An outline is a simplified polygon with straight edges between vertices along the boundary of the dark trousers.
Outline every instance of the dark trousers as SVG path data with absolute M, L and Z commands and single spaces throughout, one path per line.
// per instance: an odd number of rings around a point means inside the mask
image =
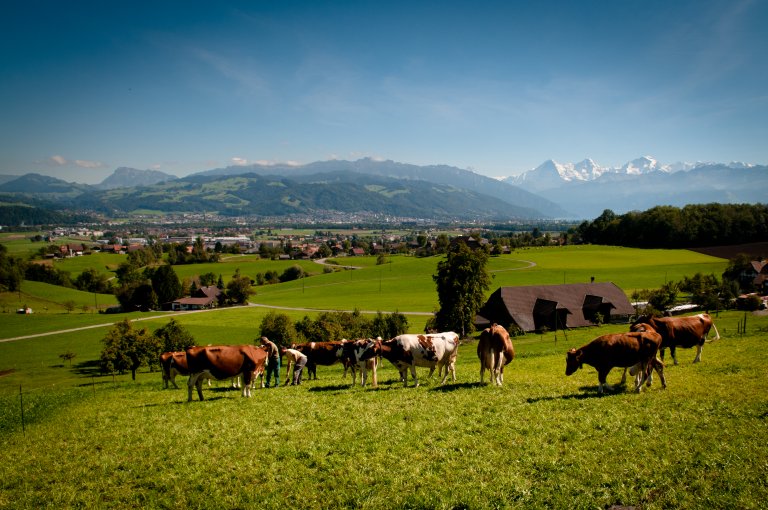
M 266 374 L 266 386 L 269 387 L 272 375 L 274 375 L 275 381 L 274 385 L 276 388 L 279 384 L 280 358 L 278 357 L 272 357 L 267 359 Z

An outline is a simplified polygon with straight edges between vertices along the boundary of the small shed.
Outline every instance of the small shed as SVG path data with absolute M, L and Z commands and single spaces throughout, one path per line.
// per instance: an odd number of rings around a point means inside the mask
M 545 329 L 554 330 L 595 325 L 599 315 L 603 322 L 626 321 L 635 311 L 625 293 L 617 286 L 611 282 L 597 283 L 509 287 L 501 287 L 494 292 L 479 311 L 475 320 L 475 326 L 479 329 L 483 329 L 496 322 L 508 328 L 515 326 L 527 332 Z

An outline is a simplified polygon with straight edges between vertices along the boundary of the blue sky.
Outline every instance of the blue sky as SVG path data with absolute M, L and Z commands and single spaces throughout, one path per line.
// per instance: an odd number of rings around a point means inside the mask
M 651 155 L 664 163 L 704 161 L 768 163 L 768 2 L 762 0 L 698 1 L 421 1 L 81 2 L 14 0 L 4 5 L 0 31 L 0 174 L 42 173 L 77 182 L 98 183 L 118 167 L 151 168 L 178 175 L 245 162 L 294 162 L 371 157 L 417 164 L 449 164 L 490 176 L 515 175 L 550 159 L 572 163 L 590 157 L 603 166 L 617 166 L 642 155 Z

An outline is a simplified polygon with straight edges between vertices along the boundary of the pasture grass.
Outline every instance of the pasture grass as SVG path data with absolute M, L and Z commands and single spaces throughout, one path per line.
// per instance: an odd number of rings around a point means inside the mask
M 589 366 L 566 378 L 564 352 L 604 333 L 627 329 L 623 324 L 557 333 L 513 338 L 518 356 L 507 368 L 503 388 L 480 383 L 474 341 L 461 346 L 457 366 L 458 381 L 441 386 L 420 368 L 421 387 L 403 388 L 394 369 L 384 361 L 378 389 L 350 387 L 339 366 L 318 368 L 320 379 L 295 387 L 256 390 L 250 400 L 218 383 L 204 391 L 207 401 L 187 403 L 186 388 L 162 390 L 159 373 L 140 372 L 135 383 L 129 376 L 107 377 L 72 376 L 69 386 L 40 387 L 24 393 L 27 423 L 22 434 L 18 415 L 19 393 L 2 392 L 2 445 L 5 462 L 0 463 L 0 508 L 254 508 L 605 508 L 615 505 L 655 508 L 762 508 L 768 495 L 768 380 L 765 376 L 767 317 L 749 315 L 747 335 L 736 335 L 736 324 L 744 314 L 728 311 L 715 319 L 723 339 L 705 345 L 702 363 L 693 364 L 694 350 L 679 350 L 680 365 L 667 364 L 668 389 L 662 391 L 658 381 L 638 395 L 628 386 L 598 397 L 596 372 Z M 35 358 L 52 346 L 39 340 L 12 343 L 21 357 Z M 611 372 L 608 383 L 618 384 L 620 371 Z M 187 315 L 196 320 L 212 314 Z

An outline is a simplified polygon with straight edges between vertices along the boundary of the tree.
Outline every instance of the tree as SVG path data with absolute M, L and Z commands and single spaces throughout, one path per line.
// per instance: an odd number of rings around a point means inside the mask
M 459 242 L 454 245 L 448 253 L 447 258 L 439 262 L 437 266 L 437 273 L 433 275 L 433 280 L 436 284 L 440 308 L 436 314 L 436 324 L 440 330 L 445 331 L 453 330 L 460 333 L 463 337 L 470 333 L 474 330 L 474 318 L 477 312 L 483 304 L 486 291 L 490 288 L 491 279 L 486 267 L 489 255 L 483 250 L 472 250 L 465 243 Z
M 88 268 L 76 277 L 74 283 L 75 287 L 80 290 L 97 293 L 109 293 L 111 290 L 111 285 L 107 275 L 98 271 L 93 268 Z
M 662 313 L 673 306 L 676 300 L 678 289 L 677 283 L 672 282 L 667 282 L 660 288 L 655 290 L 649 291 L 647 300 L 652 309 Z
M 70 351 L 68 351 L 58 356 L 64 361 L 68 361 L 69 363 L 69 367 L 71 368 L 72 359 L 76 358 L 76 354 Z
M 67 312 L 70 313 L 76 308 L 76 303 L 75 301 L 70 299 L 63 302 L 62 305 Z
M 713 309 L 719 309 L 719 294 L 721 290 L 721 285 L 714 274 L 706 275 L 697 272 L 693 277 L 684 277 L 683 281 L 679 283 L 679 289 L 690 293 L 691 302 L 703 308 L 708 312 Z
M 251 281 L 249 277 L 240 275 L 239 270 L 237 270 L 231 281 L 227 283 L 226 290 L 226 296 L 230 303 L 237 304 L 245 304 L 250 296 L 255 293 L 251 286 Z
M 172 352 L 185 350 L 189 347 L 195 345 L 194 339 L 191 333 L 179 323 L 175 319 L 171 319 L 168 323 L 154 331 L 153 335 L 158 339 L 162 352 Z
M 281 276 L 279 278 L 279 282 L 286 282 L 296 280 L 305 277 L 305 274 L 303 269 L 300 265 L 296 264 L 285 269 Z
M 135 380 L 136 372 L 140 366 L 146 365 L 151 368 L 157 364 L 161 349 L 160 343 L 157 337 L 148 333 L 146 329 L 134 330 L 129 319 L 117 323 L 102 340 L 106 348 L 101 352 L 100 361 L 101 370 L 106 373 L 123 373 L 130 370 L 132 374 L 132 379 Z
M 19 258 L 8 256 L 7 249 L 4 245 L 0 244 L 0 290 L 6 290 L 12 292 L 19 290 L 25 273 L 25 263 Z
M 200 286 L 211 286 L 215 285 L 217 280 L 216 275 L 212 272 L 207 272 L 199 276 L 199 280 Z
M 182 296 L 182 286 L 180 281 L 172 266 L 166 264 L 161 266 L 155 270 L 151 277 L 152 287 L 157 297 L 157 301 L 161 304 L 171 302 Z
M 297 332 L 292 320 L 288 315 L 271 311 L 263 317 L 260 327 L 260 336 L 265 336 L 278 345 L 289 346 L 297 341 Z

